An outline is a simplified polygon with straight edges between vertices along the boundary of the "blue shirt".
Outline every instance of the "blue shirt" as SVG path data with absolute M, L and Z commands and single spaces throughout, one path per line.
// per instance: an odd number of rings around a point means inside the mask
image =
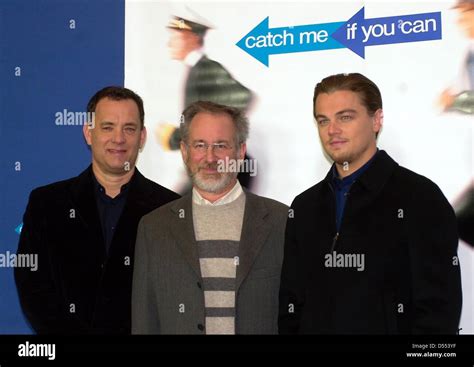
M 379 151 L 378 148 L 376 152 L 372 158 L 356 171 L 350 175 L 341 179 L 340 179 L 337 171 L 336 164 L 333 164 L 332 169 L 333 176 L 332 183 L 335 190 L 336 204 L 336 224 L 337 232 L 339 232 L 342 221 L 347 196 L 351 186 L 370 165 Z

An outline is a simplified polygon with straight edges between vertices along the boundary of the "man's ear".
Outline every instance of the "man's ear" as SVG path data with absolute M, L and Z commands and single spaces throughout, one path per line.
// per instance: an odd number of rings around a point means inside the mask
M 183 162 L 185 162 L 186 164 L 188 157 L 188 152 L 187 147 L 183 141 L 181 141 L 180 144 L 180 148 L 182 156 Z
M 240 150 L 239 159 L 243 159 L 245 158 L 246 150 L 246 143 L 242 143 L 240 146 Z
M 381 129 L 383 125 L 383 120 L 384 118 L 383 111 L 382 109 L 378 109 L 375 113 L 373 117 L 373 131 L 376 133 L 380 132 Z
M 147 131 L 145 126 L 142 127 L 140 134 L 141 134 L 140 141 L 140 150 L 142 150 L 145 144 L 147 136 Z

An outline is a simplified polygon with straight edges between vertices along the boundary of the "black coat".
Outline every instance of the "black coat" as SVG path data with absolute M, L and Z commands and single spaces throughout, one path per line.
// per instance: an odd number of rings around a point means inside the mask
M 179 197 L 173 192 L 147 179 L 137 170 L 132 178 L 126 202 L 107 256 L 93 186 L 92 170 L 91 166 L 77 177 L 32 190 L 24 217 L 24 223 L 19 242 L 18 253 L 38 254 L 38 271 L 31 271 L 27 268 L 15 268 L 15 277 L 22 309 L 36 333 L 108 333 L 129 334 L 131 327 L 131 291 L 134 250 L 138 223 L 142 216 L 156 208 Z
M 459 263 L 457 259 L 458 240 L 455 215 L 450 205 L 438 187 L 426 178 L 399 166 L 384 151 L 380 151 L 370 166 L 351 187 L 347 199 L 339 235 L 335 241 L 336 221 L 335 195 L 331 185 L 332 171 L 322 181 L 296 197 L 292 205 L 293 213 L 287 221 L 284 260 L 281 279 L 279 333 L 348 334 L 407 334 L 456 333 L 460 317 L 462 298 Z M 364 255 L 364 268 L 360 272 L 348 262 L 341 262 L 345 267 L 329 266 L 327 254 L 344 256 L 350 254 Z

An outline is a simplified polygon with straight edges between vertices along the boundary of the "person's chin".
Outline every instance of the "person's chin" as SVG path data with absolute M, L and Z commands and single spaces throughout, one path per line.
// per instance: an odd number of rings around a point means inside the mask
M 222 177 L 217 177 L 219 178 L 214 177 L 208 178 L 210 177 L 205 177 L 199 176 L 195 182 L 196 186 L 201 189 L 208 192 L 217 193 L 225 189 L 225 185 L 226 185 L 225 179 Z
M 133 165 L 129 162 L 125 161 L 123 162 L 115 162 L 108 164 L 110 171 L 118 174 L 119 173 L 124 173 L 131 170 L 133 167 Z
M 217 185 L 218 184 L 223 181 L 223 178 L 220 176 L 216 175 L 200 174 L 201 175 L 197 176 L 198 181 L 204 185 L 209 186 Z
M 339 151 L 337 152 L 332 152 L 328 153 L 328 154 L 335 163 L 342 164 L 348 162 L 348 156 L 346 153 Z
M 340 156 L 340 152 L 336 151 L 335 151 L 332 149 L 325 149 L 326 154 L 334 161 Z
M 198 177 L 202 179 L 200 180 L 210 180 L 217 181 L 221 179 L 222 177 L 221 173 L 217 172 L 202 172 L 201 170 Z

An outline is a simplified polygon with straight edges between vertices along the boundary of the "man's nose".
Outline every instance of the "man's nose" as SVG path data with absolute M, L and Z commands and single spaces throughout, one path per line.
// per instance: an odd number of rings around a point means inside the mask
M 337 123 L 338 122 L 332 121 L 328 123 L 328 133 L 329 135 L 333 135 L 339 133 L 340 133 L 341 130 Z
M 213 145 L 209 145 L 207 148 L 206 153 L 206 161 L 209 162 L 214 162 L 216 158 L 216 156 L 214 152 L 214 147 Z
M 122 129 L 116 129 L 116 130 L 113 135 L 113 142 L 120 144 L 125 142 L 125 135 Z

